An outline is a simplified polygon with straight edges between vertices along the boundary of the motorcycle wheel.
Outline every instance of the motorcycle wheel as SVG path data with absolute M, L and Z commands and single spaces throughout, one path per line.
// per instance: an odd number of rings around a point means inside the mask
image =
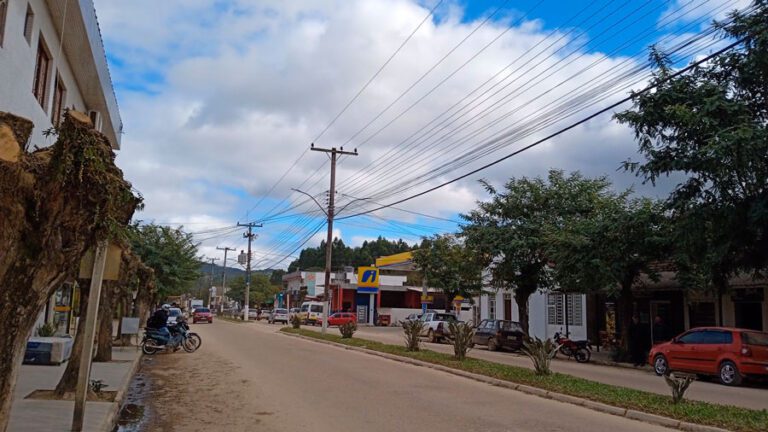
M 586 348 L 579 348 L 574 354 L 576 360 L 580 363 L 585 363 L 589 361 L 591 357 L 591 352 Z
M 199 335 L 195 333 L 189 333 L 187 338 L 183 341 L 183 347 L 186 352 L 191 353 L 197 350 L 202 345 L 202 341 Z
M 575 355 L 574 354 L 572 350 L 564 345 L 559 349 L 560 353 L 567 357 L 571 357 Z
M 148 355 L 152 355 L 156 353 L 157 352 L 157 348 L 148 344 L 149 340 L 143 340 L 141 344 L 141 348 L 143 353 Z

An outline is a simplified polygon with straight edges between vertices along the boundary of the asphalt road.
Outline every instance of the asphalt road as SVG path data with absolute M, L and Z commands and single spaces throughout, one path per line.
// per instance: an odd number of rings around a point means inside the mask
M 663 379 L 648 371 L 636 369 L 613 367 L 594 364 L 580 364 L 573 360 L 556 360 L 551 364 L 554 371 L 613 385 L 623 386 L 660 394 L 669 395 L 670 391 Z M 765 386 L 741 387 L 728 387 L 715 382 L 695 381 L 686 394 L 686 398 L 720 404 L 737 406 L 754 409 L 768 409 L 768 390 Z M 398 327 L 360 327 L 355 335 L 357 337 L 386 343 L 399 345 L 403 343 L 402 329 Z M 532 368 L 531 361 L 525 356 L 509 352 L 490 352 L 484 347 L 477 347 L 468 354 L 473 357 L 510 365 Z M 448 344 L 434 344 L 424 341 L 425 347 L 430 350 L 452 354 L 454 349 Z M 305 328 L 319 331 L 319 327 L 304 326 Z M 332 328 L 332 332 L 337 333 L 338 329 Z
M 204 421 L 196 420 L 200 430 L 210 430 L 217 425 L 230 431 L 246 430 L 281 431 L 311 430 L 315 432 L 346 431 L 411 431 L 416 430 L 463 431 L 590 431 L 641 431 L 648 432 L 670 430 L 493 386 L 445 373 L 283 335 L 276 333 L 279 327 L 253 323 L 239 324 L 220 320 L 211 325 L 199 324 L 192 328 L 204 338 L 202 348 L 194 354 L 177 353 L 166 356 L 178 364 L 176 374 L 183 374 L 184 365 L 193 365 L 196 370 L 224 371 L 214 379 L 197 381 L 191 386 L 198 391 L 177 401 L 186 413 L 205 409 Z M 176 423 L 169 430 L 196 430 L 191 424 Z M 156 416 L 174 415 L 158 405 Z M 243 422 L 231 422 L 239 416 Z

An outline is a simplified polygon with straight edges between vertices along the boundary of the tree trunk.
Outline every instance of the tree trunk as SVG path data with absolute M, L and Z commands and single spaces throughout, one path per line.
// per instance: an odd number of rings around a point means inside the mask
M 82 347 L 84 342 L 85 324 L 85 318 L 87 309 L 90 287 L 89 283 L 85 282 L 80 284 L 80 295 L 77 326 L 73 345 L 71 355 L 64 372 L 59 381 L 54 391 L 55 395 L 61 397 L 67 392 L 76 392 L 77 381 L 82 353 Z
M 97 323 L 98 332 L 96 342 L 96 355 L 93 361 L 100 362 L 108 362 L 112 360 L 112 345 L 113 323 L 113 307 L 114 289 L 111 283 L 105 283 L 101 293 L 101 298 L 99 304 Z
M 632 290 L 632 282 L 624 282 L 622 285 L 619 298 L 621 327 L 620 337 L 622 350 L 628 356 L 630 351 L 629 338 L 629 330 L 632 320 L 634 300 Z M 626 360 L 626 358 L 619 358 L 620 361 Z M 635 343 L 639 343 L 639 341 L 635 341 Z
M 114 164 L 114 154 L 106 137 L 93 129 L 90 119 L 85 114 L 68 111 L 59 129 L 56 142 L 50 147 L 29 153 L 26 147 L 34 125 L 28 120 L 0 111 L 0 234 L 0 346 L 0 406 L 0 432 L 6 431 L 17 377 L 27 339 L 39 312 L 56 289 L 67 280 L 74 277 L 80 260 L 87 248 L 112 235 L 115 229 L 126 225 L 140 201 L 132 194 L 130 185 L 123 178 L 122 173 Z
M 529 297 L 536 291 L 537 287 L 535 286 L 520 286 L 515 289 L 514 295 L 515 301 L 518 307 L 519 317 L 520 324 L 525 334 L 529 336 L 529 323 L 530 319 L 529 308 Z

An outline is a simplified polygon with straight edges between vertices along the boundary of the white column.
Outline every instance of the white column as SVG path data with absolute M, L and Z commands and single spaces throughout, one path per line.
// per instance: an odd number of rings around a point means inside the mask
M 375 294 L 369 294 L 368 323 L 368 324 L 373 325 L 374 323 L 374 316 L 375 298 Z

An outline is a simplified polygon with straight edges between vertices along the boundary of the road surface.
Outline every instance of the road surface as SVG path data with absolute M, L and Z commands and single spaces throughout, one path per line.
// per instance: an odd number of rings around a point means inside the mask
M 591 364 L 581 364 L 571 360 L 553 361 L 552 367 L 554 371 L 608 384 L 627 387 L 660 394 L 669 395 L 671 391 L 663 379 L 648 371 Z M 768 390 L 764 387 L 728 387 L 715 382 L 695 381 L 686 393 L 686 399 L 697 400 L 726 405 L 733 405 L 753 409 L 768 409 Z M 402 329 L 398 327 L 360 327 L 355 337 L 386 343 L 399 345 L 404 343 Z M 508 352 L 490 352 L 484 347 L 479 347 L 469 352 L 470 356 L 490 361 L 522 367 L 532 368 L 532 362 L 525 356 Z M 433 344 L 425 341 L 424 346 L 429 350 L 453 354 L 453 348 L 446 344 Z M 320 331 L 320 327 L 304 326 L 303 328 Z M 338 330 L 332 327 L 331 332 L 338 335 Z
M 220 320 L 211 325 L 203 324 L 194 325 L 192 330 L 202 335 L 203 345 L 197 352 L 157 355 L 142 372 L 150 376 L 155 392 L 150 412 L 153 420 L 146 430 L 174 431 L 249 430 L 294 432 L 298 430 L 310 430 L 314 432 L 363 431 L 492 431 L 651 432 L 670 430 L 494 386 L 445 373 L 283 335 L 276 332 L 279 327 L 252 323 L 233 323 Z M 181 391 L 173 385 L 184 387 L 187 391 Z

